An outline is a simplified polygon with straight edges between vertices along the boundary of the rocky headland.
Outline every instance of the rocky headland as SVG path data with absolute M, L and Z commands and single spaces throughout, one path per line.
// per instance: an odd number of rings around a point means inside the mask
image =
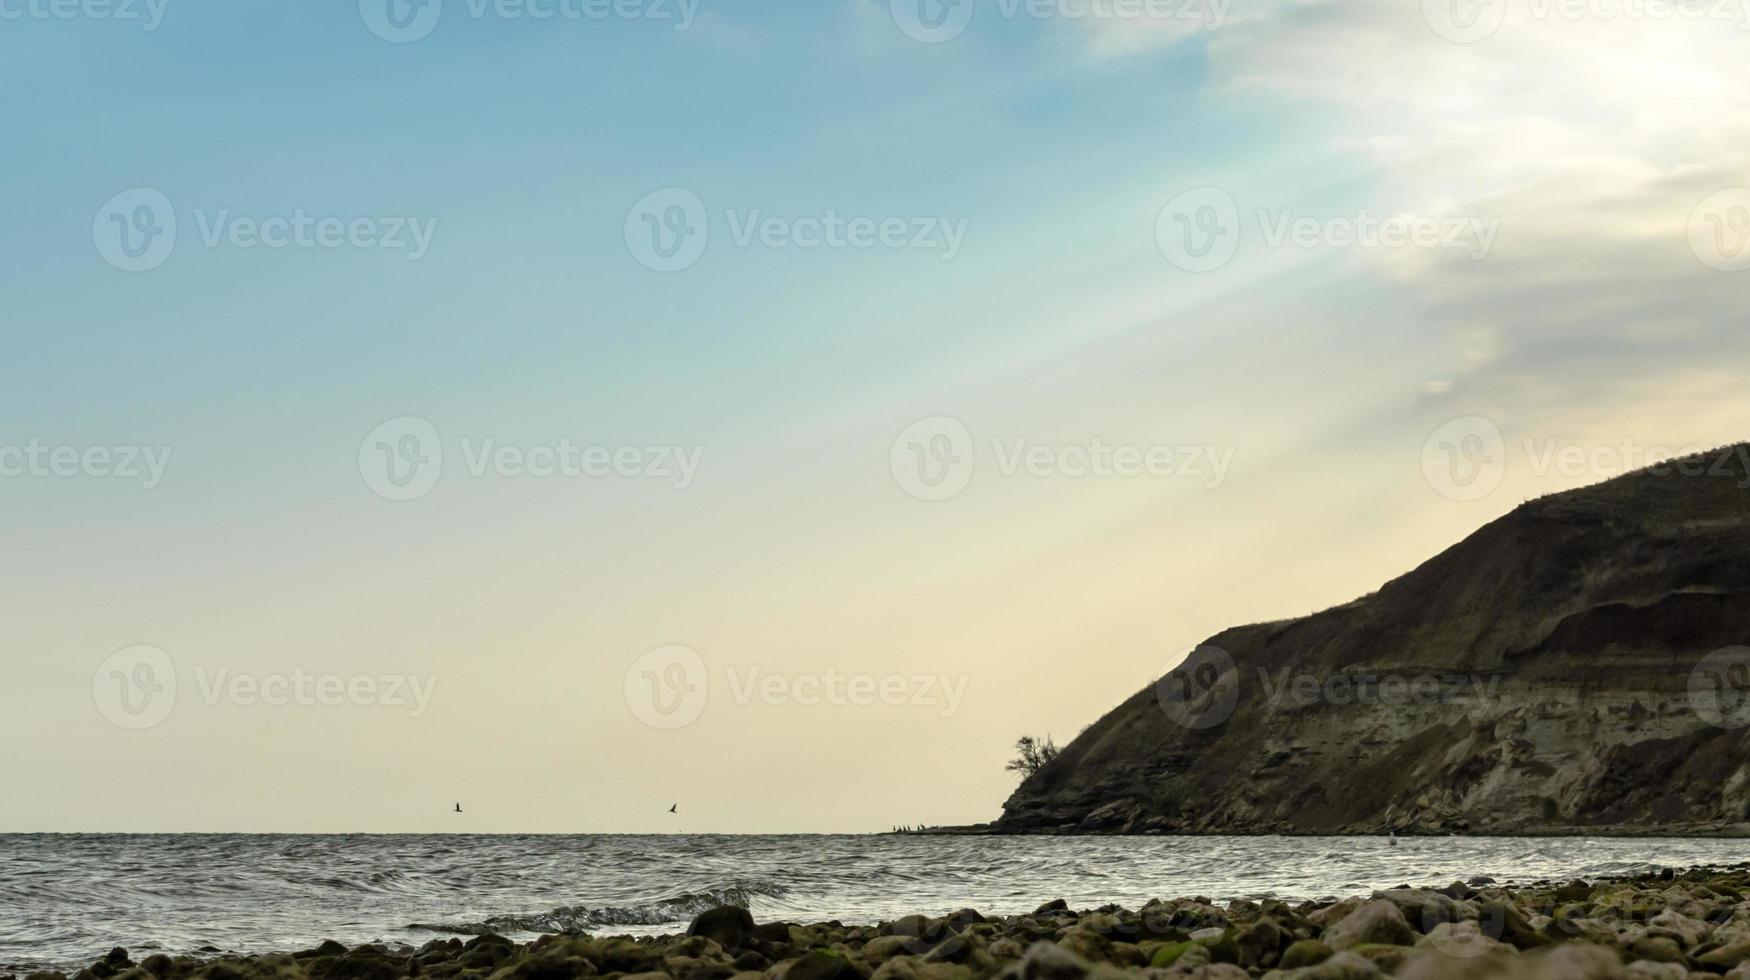
M 1490 977 L 1590 980 L 1655 980 L 1714 977 L 1750 980 L 1750 864 L 1723 869 L 1668 870 L 1620 879 L 1504 886 L 1482 877 L 1436 889 L 1401 887 L 1338 900 L 1216 902 L 1200 897 L 1153 901 L 1136 910 L 1113 906 L 1077 911 L 1055 900 L 1026 915 L 986 916 L 970 908 L 939 916 L 911 915 L 877 925 L 757 923 L 746 909 L 720 906 L 697 917 L 685 935 L 638 938 L 553 935 L 520 944 L 496 935 L 439 939 L 416 949 L 333 943 L 298 953 L 201 957 L 150 955 L 137 962 L 121 948 L 72 976 L 38 972 L 25 980 L 677 980 L 1248 980 L 1365 980 L 1387 976 L 1447 980 Z
M 1737 446 L 1667 463 L 1592 487 L 1529 502 L 1370 596 L 1305 618 L 1230 629 L 1208 640 L 1180 666 L 1097 721 L 1018 787 L 995 823 L 977 830 L 1001 833 L 1317 834 L 1398 833 L 1740 835 L 1750 830 L 1750 448 Z

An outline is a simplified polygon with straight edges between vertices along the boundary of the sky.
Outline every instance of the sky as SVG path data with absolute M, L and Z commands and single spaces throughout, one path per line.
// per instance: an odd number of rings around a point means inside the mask
M 1364 595 L 1528 499 L 1747 435 L 1750 91 L 1743 82 L 1750 9 L 1731 4 L 1530 0 L 837 0 L 789 4 L 696 0 L 365 0 L 312 4 L 163 0 L 0 0 L 1 180 L 0 422 L 0 743 L 0 831 L 479 832 L 857 832 L 992 820 L 1017 780 L 1003 765 L 1023 733 L 1069 739 L 1224 627 L 1301 615 Z

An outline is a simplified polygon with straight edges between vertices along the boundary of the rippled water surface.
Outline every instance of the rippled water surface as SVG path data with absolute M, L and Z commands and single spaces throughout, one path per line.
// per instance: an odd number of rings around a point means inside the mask
M 1135 908 L 1153 897 L 1306 898 L 1354 893 L 1403 883 L 1436 885 L 1482 873 L 1504 881 L 1582 877 L 1745 860 L 1745 842 L 1689 839 L 1590 839 L 1414 838 L 1389 846 L 1380 838 L 991 838 L 908 836 L 260 836 L 0 835 L 0 971 L 84 965 L 114 946 L 190 953 L 206 945 L 243 953 L 302 949 L 328 939 L 419 944 L 439 935 L 491 930 L 519 938 L 534 931 L 661 932 L 679 929 L 700 909 L 725 900 L 748 905 L 759 919 L 875 921 L 911 912 L 940 913 L 967 906 L 998 914 L 1024 912 L 1058 896 L 1081 908 L 1116 902 Z

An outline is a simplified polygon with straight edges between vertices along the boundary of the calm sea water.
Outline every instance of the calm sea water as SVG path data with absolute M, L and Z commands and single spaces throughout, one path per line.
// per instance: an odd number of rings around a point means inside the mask
M 1403 883 L 1437 885 L 1483 873 L 1505 881 L 1584 877 L 1743 860 L 1750 848 L 1738 840 L 1418 838 L 1391 847 L 1379 838 L 988 838 L 897 836 L 484 836 L 0 835 L 0 972 L 83 966 L 117 944 L 135 951 L 193 952 L 206 945 L 243 953 L 308 949 L 323 940 L 419 944 L 439 935 L 497 931 L 515 938 L 564 929 L 633 934 L 680 930 L 697 911 L 723 901 L 746 904 L 760 920 L 871 922 L 913 912 L 944 913 L 967 905 L 988 913 L 1018 913 L 1060 896 L 1079 909 L 1114 902 L 1136 908 L 1152 897 L 1305 898 L 1356 893 Z

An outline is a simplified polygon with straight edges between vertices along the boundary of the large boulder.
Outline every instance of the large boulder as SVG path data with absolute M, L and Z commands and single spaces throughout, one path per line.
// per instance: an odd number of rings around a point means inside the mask
M 1088 965 L 1078 957 L 1051 942 L 1038 942 L 1029 947 L 1013 972 L 1017 980 L 1081 980 L 1088 974 Z
M 865 974 L 849 959 L 835 951 L 815 950 L 792 963 L 783 976 L 783 980 L 865 980 Z
M 1372 898 L 1391 901 L 1402 913 L 1408 924 L 1418 931 L 1426 933 L 1439 924 L 1460 921 L 1463 917 L 1459 903 L 1450 897 L 1437 891 L 1417 889 L 1392 889 L 1376 892 Z
M 755 938 L 756 926 L 750 912 L 745 908 L 734 906 L 718 906 L 698 914 L 688 927 L 687 935 L 704 937 L 714 941 L 725 950 L 737 950 Z
M 1415 942 L 1416 936 L 1398 907 L 1389 900 L 1377 899 L 1364 904 L 1327 930 L 1323 940 L 1333 949 L 1340 951 L 1364 944 L 1409 946 Z

